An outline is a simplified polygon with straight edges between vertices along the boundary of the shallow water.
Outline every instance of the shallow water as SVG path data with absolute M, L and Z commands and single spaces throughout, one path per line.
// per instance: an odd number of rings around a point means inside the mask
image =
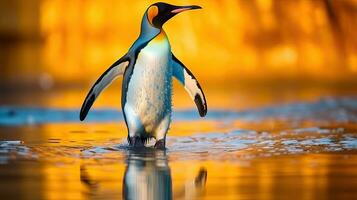
M 78 123 L 78 110 L 64 106 L 59 107 L 19 104 L 0 106 L 0 199 L 119 199 L 123 198 L 172 199 L 345 199 L 357 199 L 357 97 L 350 95 L 336 97 L 323 95 L 319 98 L 281 103 L 271 100 L 252 106 L 242 106 L 240 110 L 212 105 L 206 118 L 199 118 L 196 110 L 188 108 L 180 108 L 174 112 L 172 125 L 168 135 L 166 151 L 155 150 L 151 147 L 136 149 L 130 148 L 126 141 L 126 131 L 121 112 L 115 109 L 97 108 L 90 113 L 86 122 Z

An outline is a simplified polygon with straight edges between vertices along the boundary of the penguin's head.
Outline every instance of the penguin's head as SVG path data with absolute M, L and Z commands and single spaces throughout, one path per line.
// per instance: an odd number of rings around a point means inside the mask
M 147 10 L 147 17 L 150 24 L 156 28 L 157 28 L 161 29 L 164 23 L 170 19 L 177 14 L 184 11 L 196 9 L 201 9 L 201 7 L 196 5 L 182 6 L 177 6 L 165 3 L 159 2 L 158 3 L 152 4 Z

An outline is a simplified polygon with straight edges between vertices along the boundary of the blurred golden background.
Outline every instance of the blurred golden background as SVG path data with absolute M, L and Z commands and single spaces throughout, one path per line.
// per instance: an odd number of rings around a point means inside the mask
M 336 98 L 357 95 L 357 0 L 167 0 L 170 4 L 185 5 L 194 4 L 202 6 L 202 10 L 185 12 L 171 19 L 164 27 L 170 40 L 173 52 L 193 72 L 200 82 L 208 102 L 208 118 L 200 119 L 194 104 L 182 87 L 178 88 L 176 81 L 173 102 L 175 113 L 185 120 L 174 120 L 169 132 L 169 156 L 173 193 L 192 180 L 201 166 L 207 168 L 208 178 L 203 199 L 216 199 L 221 196 L 233 199 L 329 199 L 352 199 L 356 194 L 357 177 L 356 136 L 356 98 Z M 112 108 L 120 109 L 120 80 L 101 94 L 91 111 L 92 119 L 79 124 L 78 111 L 91 85 L 109 66 L 126 52 L 140 32 L 140 21 L 148 6 L 156 1 L 135 0 L 0 0 L 0 121 L 1 140 L 0 145 L 0 199 L 13 199 L 19 195 L 24 198 L 43 199 L 90 199 L 94 198 L 113 199 L 122 197 L 123 179 L 128 165 L 124 162 L 131 153 L 125 147 L 127 133 L 124 123 Z M 99 107 L 111 108 L 97 115 L 92 111 Z M 14 121 L 24 125 L 16 127 L 8 126 Z M 6 142 L 19 144 L 7 147 Z M 22 109 L 16 106 L 29 106 Z M 292 102 L 299 103 L 282 106 Z
M 164 27 L 169 37 L 173 51 L 197 76 L 204 85 L 237 84 L 241 81 L 294 80 L 309 80 L 327 82 L 352 82 L 357 74 L 357 0 L 246 0 L 186 1 L 170 0 L 169 3 L 181 5 L 192 4 L 202 5 L 202 10 L 183 13 L 170 20 Z M 87 85 L 94 81 L 106 68 L 127 51 L 139 34 L 141 17 L 149 5 L 156 1 L 104 0 L 100 1 L 84 0 L 18 0 L 14 1 L 2 0 L 0 4 L 0 78 L 2 87 L 17 86 L 32 86 L 47 89 L 57 86 Z

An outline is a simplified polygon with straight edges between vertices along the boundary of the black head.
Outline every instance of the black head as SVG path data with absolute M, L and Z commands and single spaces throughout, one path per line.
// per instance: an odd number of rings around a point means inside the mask
M 165 3 L 159 2 L 158 3 L 152 4 L 147 10 L 147 14 L 148 20 L 150 24 L 157 28 L 162 28 L 163 24 L 177 14 L 184 11 L 189 10 L 197 9 L 201 9 L 201 7 L 199 6 L 194 5 L 186 6 L 177 6 Z

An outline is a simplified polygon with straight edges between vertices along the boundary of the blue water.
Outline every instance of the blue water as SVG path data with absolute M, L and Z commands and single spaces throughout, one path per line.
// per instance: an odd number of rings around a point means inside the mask
M 196 110 L 178 110 L 174 111 L 173 116 L 174 121 L 214 120 L 229 122 L 233 120 L 252 121 L 258 121 L 267 119 L 295 121 L 309 120 L 321 122 L 338 122 L 353 123 L 357 122 L 357 97 L 334 98 L 323 98 L 315 102 L 303 103 L 297 103 L 260 108 L 248 110 L 238 111 L 213 109 L 209 109 L 207 116 L 204 118 L 200 118 Z M 0 106 L 0 126 L 13 126 L 30 125 L 50 123 L 58 123 L 79 122 L 79 109 L 59 109 L 47 108 L 27 107 L 5 106 Z M 123 116 L 121 111 L 107 108 L 109 109 L 95 109 L 90 111 L 85 121 L 88 122 L 107 122 L 124 121 Z

